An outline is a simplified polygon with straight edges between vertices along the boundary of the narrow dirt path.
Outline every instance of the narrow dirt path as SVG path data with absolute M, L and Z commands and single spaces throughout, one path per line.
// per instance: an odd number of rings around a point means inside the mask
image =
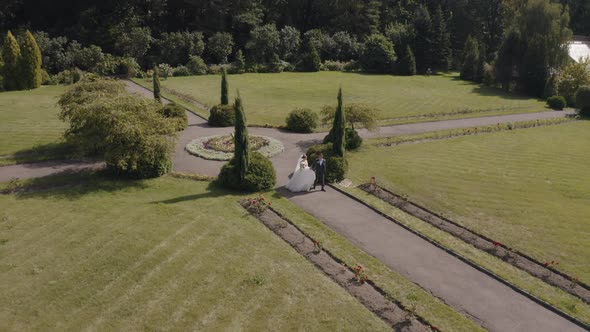
M 491 331 L 584 331 L 581 328 L 451 255 L 383 217 L 361 204 L 334 190 L 293 195 L 283 188 L 300 154 L 310 145 L 323 138 L 324 134 L 296 134 L 270 128 L 249 128 L 251 134 L 270 136 L 283 142 L 286 151 L 271 159 L 277 171 L 278 191 L 300 207 L 367 252 L 379 259 L 391 268 L 431 292 L 457 310 L 465 313 Z M 362 136 L 380 135 L 389 136 L 518 121 L 564 116 L 565 112 L 541 112 L 523 114 L 411 124 L 381 128 L 378 134 L 363 132 Z M 189 112 L 189 126 L 179 137 L 174 160 L 176 171 L 193 172 L 215 176 L 223 163 L 205 160 L 189 155 L 183 148 L 193 138 L 233 132 L 233 128 L 210 128 L 205 120 Z M 21 178 L 43 176 L 54 173 L 61 167 L 68 167 L 63 164 L 46 165 L 42 164 L 0 167 L 0 179 L 9 179 L 19 174 Z M 151 92 L 131 82 L 127 82 L 128 89 L 151 98 Z

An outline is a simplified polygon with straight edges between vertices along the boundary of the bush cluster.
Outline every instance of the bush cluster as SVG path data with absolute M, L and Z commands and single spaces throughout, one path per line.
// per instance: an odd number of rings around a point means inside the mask
M 547 105 L 551 108 L 555 110 L 563 110 L 566 106 L 567 104 L 565 98 L 562 96 L 552 96 L 548 98 L 547 99 Z
M 311 133 L 318 126 L 319 118 L 317 114 L 309 109 L 294 109 L 288 116 L 286 120 L 286 125 L 287 129 L 294 132 L 303 133 Z
M 62 95 L 59 101 L 61 109 L 60 118 L 70 124 L 65 134 L 66 140 L 78 149 L 81 154 L 95 156 L 104 158 L 107 166 L 107 170 L 116 175 L 122 175 L 133 178 L 147 178 L 160 176 L 170 171 L 174 129 L 171 123 L 158 114 L 158 110 L 161 106 L 153 101 L 126 92 L 122 84 L 113 80 L 100 79 L 90 80 L 85 79 L 73 86 Z
M 320 144 L 310 147 L 306 154 L 310 165 L 312 165 L 316 160 L 319 153 L 322 153 L 326 162 L 327 173 L 326 176 L 326 181 L 330 183 L 335 183 L 343 180 L 348 170 L 348 163 L 345 157 L 336 156 L 333 152 L 332 143 L 327 144 Z
M 242 191 L 255 192 L 268 190 L 273 188 L 276 182 L 276 174 L 271 161 L 258 152 L 252 152 L 250 156 L 250 163 L 244 181 L 240 181 L 238 177 L 238 172 L 236 169 L 236 161 L 233 159 L 222 167 L 217 180 L 218 184 L 226 188 L 228 188 Z
M 188 119 L 186 111 L 183 107 L 177 104 L 173 103 L 168 103 L 168 104 L 159 109 L 158 112 L 160 115 L 169 120 L 177 131 L 182 131 L 188 127 Z
M 208 125 L 215 127 L 227 127 L 235 125 L 235 113 L 234 109 L 232 105 L 223 105 L 219 104 L 221 105 L 216 105 L 211 108 L 208 120 Z

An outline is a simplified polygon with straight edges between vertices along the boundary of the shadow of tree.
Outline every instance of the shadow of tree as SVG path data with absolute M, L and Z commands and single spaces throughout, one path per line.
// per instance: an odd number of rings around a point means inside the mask
M 70 144 L 63 142 L 56 142 L 37 145 L 31 148 L 18 151 L 11 155 L 3 156 L 12 160 L 19 164 L 31 162 L 52 160 L 65 159 L 70 159 L 73 155 L 73 148 Z
M 22 200 L 31 199 L 45 199 L 50 198 L 55 199 L 76 200 L 86 195 L 101 192 L 111 193 L 132 188 L 137 189 L 143 189 L 147 187 L 145 180 L 137 180 L 114 178 L 103 170 L 95 170 L 93 171 L 67 171 L 45 177 L 28 180 L 25 185 L 18 186 L 13 191 L 17 198 Z
M 499 97 L 508 100 L 519 100 L 524 101 L 533 99 L 541 101 L 535 97 L 526 95 L 519 93 L 507 93 L 503 90 L 499 88 L 494 87 L 490 87 L 482 85 L 475 85 L 472 90 L 472 92 L 483 96 L 490 96 Z
M 190 195 L 181 196 L 173 198 L 160 201 L 154 201 L 150 203 L 155 204 L 174 204 L 183 202 L 192 201 L 205 198 L 213 198 L 227 196 L 237 195 L 241 195 L 244 193 L 241 193 L 225 189 L 219 186 L 213 181 L 209 183 L 206 189 L 207 191 L 202 193 Z

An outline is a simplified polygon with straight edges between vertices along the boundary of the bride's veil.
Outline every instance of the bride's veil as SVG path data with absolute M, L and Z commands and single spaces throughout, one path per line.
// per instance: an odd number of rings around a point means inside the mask
M 297 162 L 296 167 L 293 173 L 294 175 L 298 170 L 299 172 L 301 162 L 303 161 L 303 157 L 305 155 L 300 156 Z

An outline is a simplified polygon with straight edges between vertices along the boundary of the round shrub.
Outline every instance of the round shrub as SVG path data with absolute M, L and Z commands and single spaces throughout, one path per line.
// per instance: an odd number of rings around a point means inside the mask
M 234 159 L 224 165 L 221 170 L 217 180 L 218 184 L 224 187 L 241 191 L 256 192 L 268 190 L 273 188 L 276 182 L 276 174 L 273 166 L 270 160 L 257 152 L 252 152 L 250 156 L 250 162 L 246 176 L 242 182 L 239 181 L 238 172 L 236 168 L 236 163 Z
M 346 147 L 345 145 L 346 150 L 355 150 L 359 148 L 362 144 L 363 140 L 354 129 L 350 128 L 346 128 L 345 134 L 346 136 Z M 326 135 L 323 141 L 324 144 L 333 143 L 333 139 L 329 133 L 328 135 Z
M 319 153 L 323 154 L 326 161 L 327 171 L 326 177 L 326 181 L 330 183 L 335 183 L 344 180 L 346 173 L 348 169 L 348 163 L 346 159 L 342 157 L 334 155 L 332 151 L 332 143 L 322 144 L 312 146 L 306 153 L 311 166 L 315 162 Z
M 580 110 L 580 114 L 584 116 L 590 116 L 590 85 L 584 85 L 586 86 L 582 86 L 577 90 L 576 97 L 576 105 L 579 110 Z
M 173 77 L 190 76 L 190 73 L 191 74 L 189 70 L 186 66 L 181 66 L 183 65 L 176 67 L 173 71 Z
M 355 150 L 359 148 L 362 144 L 363 140 L 360 136 L 357 131 L 351 128 L 346 128 L 346 149 L 349 150 Z
M 309 109 L 294 109 L 288 116 L 286 120 L 287 129 L 294 132 L 305 133 L 311 133 L 318 125 L 319 119 L 318 115 Z
M 552 96 L 547 99 L 547 105 L 551 108 L 555 110 L 563 110 L 566 106 L 566 101 L 564 97 L 560 96 Z
M 208 120 L 209 125 L 215 127 L 229 127 L 235 125 L 235 113 L 234 109 L 232 105 L 220 105 L 222 104 L 213 106 L 210 110 L 210 114 Z
M 161 115 L 165 118 L 170 119 L 174 123 L 173 125 L 177 131 L 182 131 L 188 127 L 188 120 L 187 116 L 186 111 L 183 107 L 174 103 L 169 103 L 162 107 L 162 108 L 157 111 Z
M 206 64 L 201 57 L 197 55 L 193 55 L 190 59 L 186 65 L 191 74 L 196 75 L 203 75 L 207 74 L 207 70 L 209 69 Z
M 52 84 L 52 80 L 50 76 L 46 70 L 45 69 L 41 69 L 42 85 L 50 85 Z
M 130 155 L 126 148 L 108 150 L 105 154 L 105 161 L 107 170 L 114 175 L 137 179 L 154 178 L 159 177 L 171 171 L 172 167 L 172 162 L 169 143 L 165 137 L 151 137 L 151 140 L 147 139 L 141 141 L 133 147 L 134 153 Z

